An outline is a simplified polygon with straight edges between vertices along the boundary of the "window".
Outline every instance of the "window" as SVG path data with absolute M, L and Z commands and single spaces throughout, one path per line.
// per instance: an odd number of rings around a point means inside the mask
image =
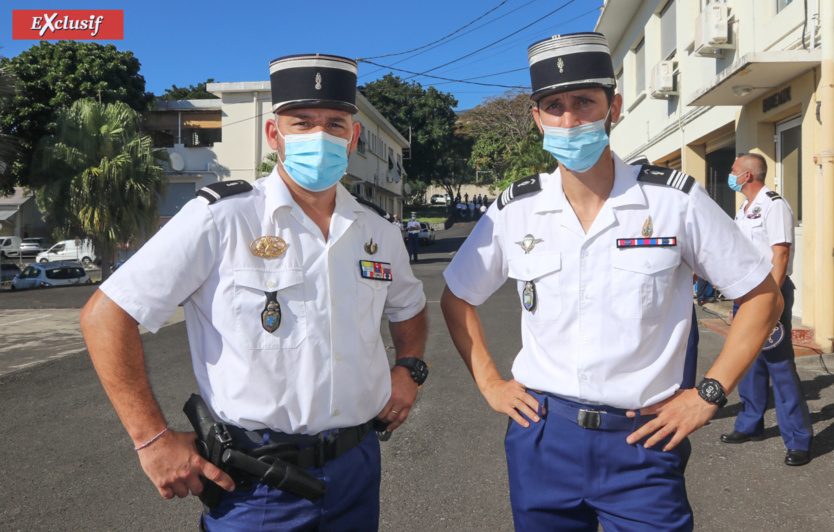
M 188 147 L 212 146 L 216 142 L 222 142 L 222 122 L 221 111 L 148 111 L 143 116 L 143 131 L 150 135 L 154 148 L 174 147 L 175 144 L 183 144 Z
M 645 39 L 641 38 L 634 50 L 635 60 L 635 76 L 636 80 L 635 85 L 636 92 L 635 97 L 640 95 L 645 89 L 645 77 L 646 79 L 645 70 Z
M 776 0 L 776 9 L 777 13 L 779 12 L 792 3 L 793 0 Z
M 661 55 L 663 60 L 669 59 L 675 54 L 676 48 L 676 4 L 675 0 L 669 0 L 660 13 L 661 25 Z

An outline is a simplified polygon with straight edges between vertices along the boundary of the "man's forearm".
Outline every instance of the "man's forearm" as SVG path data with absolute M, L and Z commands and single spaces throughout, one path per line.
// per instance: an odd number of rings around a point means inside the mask
M 759 353 L 782 311 L 783 301 L 773 276 L 768 276 L 759 286 L 739 300 L 739 308 L 734 318 L 723 348 L 718 358 L 706 376 L 718 380 L 728 393 L 736 387 Z
M 93 365 L 111 402 L 124 426 L 136 445 L 145 443 L 161 431 L 166 425 L 162 412 L 153 396 L 147 376 L 142 345 L 136 321 L 102 292 L 98 290 L 83 309 L 81 315 L 81 327 Z
M 773 267 L 771 273 L 779 288 L 781 288 L 786 277 L 787 268 L 790 250 L 789 246 L 781 245 L 772 245 L 773 254 L 772 263 Z
M 494 361 L 487 350 L 484 331 L 479 316 L 475 307 L 454 295 L 447 287 L 444 291 L 441 301 L 441 308 L 454 344 L 481 391 L 484 392 L 485 387 L 488 383 L 501 378 Z
M 397 353 L 397 358 L 413 357 L 422 358 L 425 348 L 428 326 L 427 311 L 425 306 L 418 314 L 407 320 L 400 322 L 389 322 L 389 329 L 391 333 L 393 343 Z

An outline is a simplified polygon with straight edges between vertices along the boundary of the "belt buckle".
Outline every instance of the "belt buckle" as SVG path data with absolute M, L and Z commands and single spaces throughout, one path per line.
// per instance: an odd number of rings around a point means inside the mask
M 601 424 L 601 417 L 599 411 L 580 409 L 577 415 L 577 424 L 581 427 L 588 429 L 599 429 Z

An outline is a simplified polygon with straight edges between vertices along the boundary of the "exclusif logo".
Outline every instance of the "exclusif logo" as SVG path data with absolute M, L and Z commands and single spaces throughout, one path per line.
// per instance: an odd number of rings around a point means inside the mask
M 123 10 L 13 10 L 13 40 L 119 40 L 123 39 L 124 29 L 124 22 Z

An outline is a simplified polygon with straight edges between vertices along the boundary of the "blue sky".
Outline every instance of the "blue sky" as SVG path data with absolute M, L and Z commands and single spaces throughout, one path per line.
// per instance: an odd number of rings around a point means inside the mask
M 305 0 L 180 2 L 175 0 L 48 2 L 6 0 L 0 12 L 0 55 L 14 57 L 39 41 L 12 40 L 12 9 L 124 9 L 124 40 L 95 42 L 114 44 L 120 51 L 131 50 L 141 63 L 147 90 L 159 94 L 173 85 L 188 87 L 212 78 L 220 82 L 261 81 L 268 80 L 268 62 L 274 58 L 289 54 L 317 52 L 369 59 L 381 65 L 422 73 L 453 79 L 509 86 L 529 86 L 526 49 L 531 43 L 555 34 L 593 30 L 604 0 L 475 0 L 365 1 Z M 453 94 L 459 101 L 458 110 L 474 107 L 487 97 L 505 92 L 508 88 L 452 82 L 417 75 L 414 80 Z M 393 70 L 360 62 L 359 85 L 378 78 Z M 437 45 L 410 54 L 372 58 L 412 50 L 441 39 L 480 17 L 484 17 Z M 393 71 L 404 78 L 412 78 L 411 74 Z

